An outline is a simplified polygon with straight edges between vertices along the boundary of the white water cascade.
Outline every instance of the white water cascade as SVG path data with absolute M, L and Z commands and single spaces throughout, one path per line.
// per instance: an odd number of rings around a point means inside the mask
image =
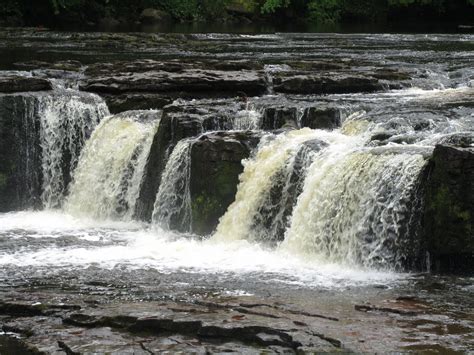
M 373 149 L 364 149 L 345 152 L 330 146 L 327 151 L 315 159 L 309 170 L 302 193 L 299 197 L 291 220 L 291 224 L 280 248 L 315 257 L 325 262 L 333 262 L 371 266 L 395 266 L 397 261 L 396 246 L 405 235 L 403 228 L 407 228 L 411 211 L 409 207 L 420 171 L 426 162 L 422 153 L 412 152 L 393 152 L 389 150 L 381 152 Z
M 42 191 L 41 198 L 44 208 L 51 208 L 59 207 L 62 202 L 69 176 L 77 165 L 82 148 L 87 138 L 102 118 L 109 114 L 106 104 L 97 95 L 80 93 L 70 90 L 66 90 L 57 95 L 38 96 L 37 114 L 40 119 L 40 142 L 42 153 Z M 67 173 L 62 170 L 67 168 Z
M 109 117 L 101 122 L 86 145 L 75 173 L 70 195 L 65 206 L 66 211 L 77 216 L 83 216 L 101 219 L 121 219 L 130 220 L 133 215 L 146 163 L 154 136 L 159 124 L 159 119 L 142 118 L 132 112 Z
M 232 129 L 237 130 L 257 130 L 259 129 L 262 117 L 262 113 L 254 109 L 248 107 L 244 110 L 238 111 L 232 121 Z
M 226 213 L 221 219 L 213 238 L 217 240 L 235 240 L 244 239 L 259 240 L 268 238 L 261 235 L 261 229 L 253 227 L 255 216 L 265 202 L 265 198 L 269 195 L 276 178 L 282 174 L 288 177 L 292 170 L 295 157 L 304 142 L 330 136 L 331 133 L 306 128 L 299 130 L 295 130 L 275 136 L 271 135 L 263 137 L 255 157 L 243 162 L 244 170 L 241 176 L 235 200 L 229 207 Z M 282 189 L 280 199 L 285 201 L 288 197 L 288 189 Z
M 397 249 L 408 232 L 412 201 L 420 173 L 426 162 L 424 148 L 406 148 L 402 146 L 379 148 L 365 147 L 368 133 L 352 135 L 343 134 L 337 131 L 328 132 L 304 129 L 280 135 L 272 139 L 263 140 L 255 157 L 245 162 L 235 201 L 221 219 L 213 240 L 271 240 L 275 237 L 274 224 L 265 228 L 260 225 L 266 223 L 262 211 L 278 207 L 277 213 L 273 216 L 286 231 L 279 247 L 282 251 L 300 254 L 324 262 L 332 262 L 370 266 L 395 266 L 398 260 Z M 282 207 L 269 204 L 268 196 L 275 193 L 278 201 L 288 201 L 288 180 L 294 165 L 294 157 L 304 143 L 313 140 L 320 140 L 328 144 L 310 156 L 310 165 L 307 169 L 303 187 L 294 207 L 292 215 L 285 221 Z M 285 181 L 282 185 L 277 182 L 283 175 Z
M 190 187 L 191 151 L 193 140 L 181 140 L 174 148 L 169 158 L 162 176 L 162 182 L 157 193 L 152 216 L 152 222 L 164 228 L 169 229 L 176 228 L 183 232 L 191 231 L 191 210 Z

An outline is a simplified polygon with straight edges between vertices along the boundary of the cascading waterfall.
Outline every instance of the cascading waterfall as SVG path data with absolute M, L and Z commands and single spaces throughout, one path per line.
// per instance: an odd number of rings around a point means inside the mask
M 79 156 L 83 146 L 95 127 L 102 118 L 109 114 L 106 104 L 100 97 L 94 94 L 62 89 L 49 92 L 27 93 L 22 93 L 0 96 L 0 104 L 5 108 L 2 112 L 4 121 L 9 121 L 13 130 L 14 138 L 11 144 L 12 153 L 17 161 L 14 165 L 18 204 L 23 208 L 56 208 L 61 206 L 71 178 L 71 174 L 78 162 Z
M 96 95 L 79 93 L 68 90 L 57 96 L 41 96 L 38 105 L 38 109 L 40 120 L 40 138 L 42 153 L 42 170 L 43 178 L 41 199 L 45 208 L 54 208 L 61 206 L 66 187 L 70 180 L 70 175 L 77 165 L 82 147 L 93 130 L 102 118 L 109 114 L 106 104 Z
M 183 232 L 191 231 L 191 211 L 190 188 L 191 151 L 193 139 L 186 140 L 181 140 L 174 148 L 169 158 L 162 176 L 162 182 L 157 193 L 152 216 L 152 222 L 164 228 L 171 229 L 177 229 Z
M 235 201 L 221 219 L 213 240 L 233 240 L 244 239 L 270 241 L 283 240 L 279 249 L 304 254 L 322 261 L 385 267 L 396 266 L 400 258 L 402 241 L 411 233 L 409 221 L 413 210 L 417 180 L 426 162 L 425 157 L 428 149 L 398 146 L 381 148 L 365 147 L 370 131 L 349 136 L 336 131 L 331 132 L 303 129 L 274 137 L 268 136 L 263 140 L 255 157 L 246 162 Z M 303 169 L 295 170 L 297 152 L 303 153 Z M 305 181 L 295 189 L 295 172 Z M 308 145 L 317 143 L 317 149 L 309 149 Z
M 146 163 L 154 136 L 159 124 L 159 118 L 142 117 L 139 113 L 132 112 L 109 117 L 101 122 L 86 145 L 82 154 L 74 176 L 70 195 L 66 203 L 65 210 L 72 214 L 102 219 L 132 219 Z
M 417 178 L 426 162 L 422 152 L 394 152 L 389 150 L 381 152 L 375 149 L 364 149 L 352 151 L 346 151 L 334 146 L 316 158 L 309 169 L 302 193 L 299 197 L 291 220 L 291 224 L 280 247 L 289 250 L 319 258 L 324 261 L 354 264 L 362 264 L 366 266 L 395 266 L 398 260 L 397 246 L 405 235 L 410 213 L 410 201 L 414 196 Z
M 244 171 L 240 177 L 240 182 L 235 200 L 229 207 L 226 213 L 221 219 L 213 238 L 217 240 L 231 240 L 247 239 L 257 240 L 268 239 L 272 236 L 266 235 L 265 229 L 254 224 L 256 214 L 262 209 L 271 193 L 276 180 L 283 180 L 283 186 L 279 198 L 283 207 L 289 198 L 289 177 L 293 168 L 295 157 L 304 142 L 326 136 L 327 132 L 305 129 L 291 131 L 285 134 L 275 136 L 269 135 L 263 137 L 255 157 L 244 162 Z M 283 218 L 283 213 L 276 214 L 275 218 Z M 279 220 L 276 224 L 285 224 L 284 220 Z M 263 215 L 260 219 L 262 223 L 266 219 Z
M 262 116 L 262 113 L 250 108 L 246 108 L 245 110 L 238 111 L 236 115 L 232 121 L 232 129 L 237 130 L 256 130 L 260 128 L 260 124 Z

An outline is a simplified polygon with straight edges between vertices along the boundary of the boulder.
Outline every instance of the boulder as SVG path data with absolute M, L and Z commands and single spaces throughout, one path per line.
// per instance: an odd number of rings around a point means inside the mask
M 451 145 L 436 145 L 429 167 L 430 169 L 425 191 L 424 228 L 424 248 L 428 254 L 432 271 L 439 272 L 474 273 L 474 146 L 462 147 Z
M 239 180 L 239 176 L 243 170 L 242 160 L 248 158 L 251 151 L 259 142 L 259 136 L 254 133 L 246 131 L 247 132 L 216 132 L 203 135 L 192 144 L 191 155 L 190 192 L 191 197 L 192 219 L 192 232 L 201 235 L 207 235 L 214 231 L 220 218 L 226 211 L 228 207 L 234 200 Z
M 23 92 L 39 91 L 52 90 L 52 85 L 50 81 L 45 79 L 35 77 L 15 76 L 0 76 L 0 92 L 6 93 Z

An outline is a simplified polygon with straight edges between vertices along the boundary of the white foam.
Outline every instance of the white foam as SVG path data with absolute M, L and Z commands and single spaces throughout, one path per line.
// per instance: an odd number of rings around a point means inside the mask
M 401 278 L 400 274 L 348 267 L 335 264 L 325 264 L 316 260 L 306 260 L 296 255 L 281 250 L 267 249 L 255 243 L 243 240 L 235 241 L 217 242 L 213 240 L 200 241 L 191 239 L 158 229 L 143 228 L 137 229 L 137 223 L 95 222 L 91 220 L 79 220 L 67 215 L 49 212 L 20 212 L 0 215 L 1 231 L 20 229 L 32 229 L 43 235 L 52 232 L 68 231 L 73 229 L 84 238 L 95 236 L 99 240 L 107 239 L 109 243 L 102 246 L 80 247 L 53 247 L 49 246 L 39 250 L 24 250 L 14 253 L 0 252 L 0 265 L 14 265 L 19 267 L 78 268 L 85 268 L 92 265 L 107 269 L 125 265 L 129 269 L 154 269 L 164 273 L 183 272 L 212 274 L 216 277 L 230 274 L 239 279 L 244 275 L 257 275 L 260 282 L 283 283 L 297 286 L 316 287 L 341 287 L 384 283 L 391 283 Z M 113 233 L 106 234 L 101 228 L 106 227 L 116 228 Z

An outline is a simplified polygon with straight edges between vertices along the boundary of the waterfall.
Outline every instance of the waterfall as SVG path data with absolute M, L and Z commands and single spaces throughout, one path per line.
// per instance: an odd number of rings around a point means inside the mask
M 396 266 L 402 256 L 404 242 L 412 233 L 410 226 L 415 206 L 414 200 L 419 176 L 426 163 L 426 149 L 398 146 L 379 148 L 365 147 L 370 131 L 352 135 L 342 134 L 346 130 L 328 132 L 317 130 L 303 129 L 276 136 L 267 136 L 263 139 L 255 156 L 244 163 L 244 171 L 241 176 L 236 198 L 220 221 L 213 239 L 218 240 L 245 239 L 270 242 L 281 241 L 279 249 L 306 255 L 322 261 L 385 267 Z
M 193 139 L 180 140 L 173 150 L 167 162 L 161 181 L 162 181 L 157 194 L 152 215 L 152 222 L 168 229 L 175 229 L 185 232 L 191 231 L 191 209 L 190 186 L 191 151 Z
M 18 207 L 23 208 L 56 208 L 61 206 L 71 178 L 71 173 L 75 169 L 82 148 L 94 128 L 102 118 L 108 114 L 108 109 L 104 101 L 98 95 L 70 90 L 56 90 L 46 93 L 20 93 L 8 95 L 0 95 L 0 120 L 8 123 L 12 130 L 10 137 L 4 136 L 4 150 L 10 152 L 5 159 L 4 164 L 14 171 L 16 196 Z
M 302 193 L 299 197 L 292 217 L 290 227 L 287 231 L 281 248 L 312 256 L 325 261 L 352 264 L 362 264 L 366 266 L 396 266 L 399 257 L 396 246 L 403 243 L 403 238 L 408 237 L 408 224 L 412 211 L 410 207 L 416 186 L 417 178 L 426 162 L 423 153 L 385 150 L 380 152 L 375 149 L 343 150 L 334 146 L 316 158 L 309 169 Z
M 41 96 L 37 108 L 40 121 L 40 138 L 42 153 L 42 189 L 41 200 L 45 208 L 55 208 L 61 205 L 67 184 L 69 183 L 71 174 L 77 165 L 80 153 L 85 142 L 94 128 L 104 116 L 109 114 L 106 104 L 97 96 L 90 94 L 84 94 L 72 91 L 64 91 L 57 95 Z
M 85 147 L 74 175 L 70 195 L 66 203 L 66 211 L 72 214 L 101 219 L 132 219 L 146 163 L 154 136 L 159 124 L 159 111 L 130 111 L 104 119 L 94 132 Z
M 260 128 L 262 113 L 255 110 L 255 109 L 245 108 L 247 109 L 238 111 L 232 121 L 232 129 L 237 130 L 257 130 Z
M 258 213 L 262 211 L 272 193 L 272 187 L 281 182 L 281 189 L 276 192 L 280 201 L 279 205 L 283 207 L 290 198 L 289 179 L 294 166 L 294 160 L 303 143 L 327 135 L 327 132 L 306 129 L 296 130 L 275 136 L 269 135 L 263 137 L 255 157 L 243 162 L 244 170 L 241 176 L 235 200 L 229 207 L 226 213 L 221 219 L 213 238 L 219 240 L 236 239 L 247 239 L 258 240 L 267 239 L 271 236 L 265 234 L 265 229 L 263 225 L 268 218 L 263 215 L 256 217 Z M 284 213 L 277 213 L 274 217 L 276 221 L 271 222 L 274 226 L 274 230 L 278 229 L 277 224 L 284 225 L 285 221 L 281 219 Z M 254 220 L 260 218 L 260 222 Z

